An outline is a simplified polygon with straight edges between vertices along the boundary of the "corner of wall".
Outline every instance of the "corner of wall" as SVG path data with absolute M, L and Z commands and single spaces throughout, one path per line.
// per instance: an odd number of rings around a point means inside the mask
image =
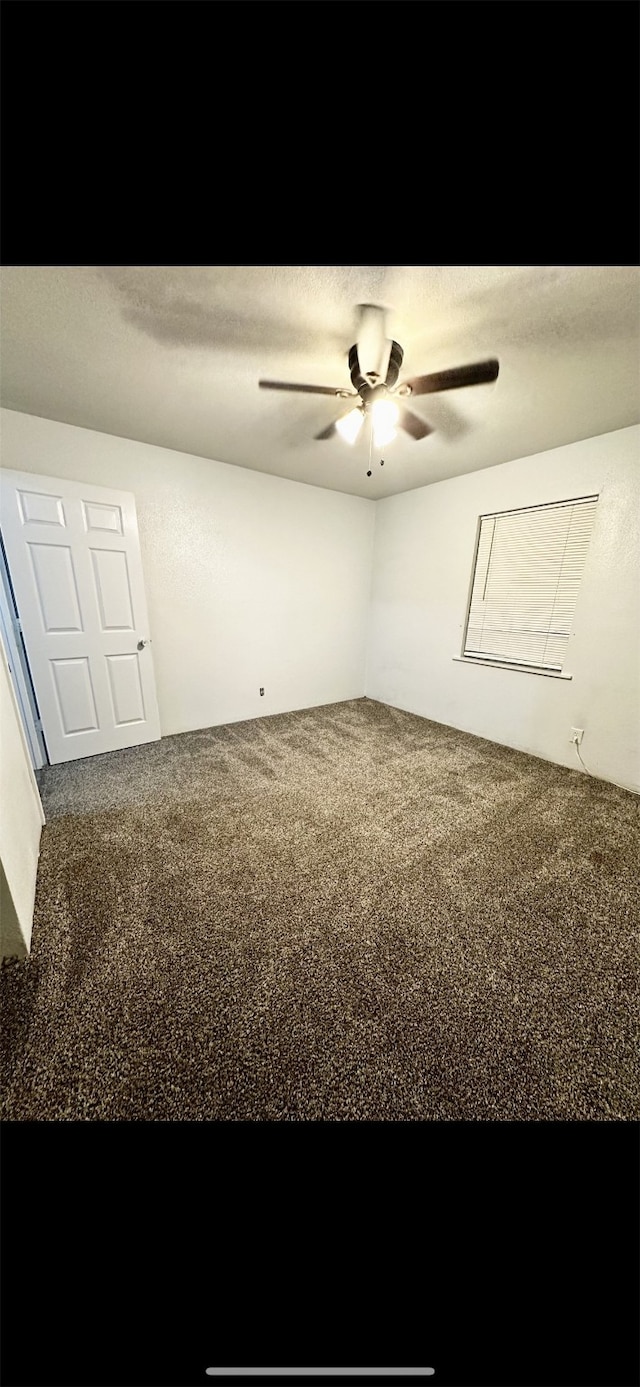
M 28 944 L 23 935 L 2 863 L 0 861 L 0 953 L 2 961 L 17 959 L 22 959 L 27 956 L 29 949 Z
M 373 615 L 373 603 L 375 572 L 376 540 L 380 500 L 386 498 L 379 498 L 373 502 L 374 508 L 371 532 L 371 541 L 369 571 L 369 581 L 367 610 L 365 620 L 365 643 L 364 676 L 363 686 L 364 690 L 364 697 L 368 697 Z
M 23 957 L 30 948 L 40 842 L 44 813 L 4 646 L 0 638 L 0 741 L 2 745 L 2 813 L 0 819 L 0 938 L 3 957 Z M 11 810 L 8 804 L 7 786 L 11 783 Z

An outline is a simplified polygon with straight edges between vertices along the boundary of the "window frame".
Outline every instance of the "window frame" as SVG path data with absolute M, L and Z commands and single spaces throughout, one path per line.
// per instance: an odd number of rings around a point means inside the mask
M 569 680 L 573 678 L 571 673 L 545 666 L 529 664 L 498 657 L 493 658 L 489 654 L 466 652 L 466 646 L 476 573 L 478 555 L 483 521 L 517 513 L 536 512 L 594 501 L 598 504 L 601 497 L 601 491 L 554 501 L 507 508 L 479 514 L 477 520 L 475 541 L 460 653 L 452 657 L 455 661 L 474 666 L 479 665 L 560 679 Z

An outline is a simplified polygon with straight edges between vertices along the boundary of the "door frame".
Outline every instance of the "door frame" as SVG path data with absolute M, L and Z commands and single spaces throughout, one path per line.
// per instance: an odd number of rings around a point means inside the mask
M 38 770 L 49 764 L 49 760 L 32 679 L 22 635 L 22 629 L 3 543 L 0 534 L 0 635 L 13 688 L 25 735 L 27 747 L 33 769 Z

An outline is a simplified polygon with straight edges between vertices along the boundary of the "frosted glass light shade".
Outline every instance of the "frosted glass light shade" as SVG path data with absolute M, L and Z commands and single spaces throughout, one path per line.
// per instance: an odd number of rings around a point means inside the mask
M 377 447 L 384 446 L 395 438 L 396 434 L 395 424 L 398 418 L 398 409 L 394 402 L 389 400 L 378 400 L 373 405 L 372 410 L 374 443 Z
M 364 417 L 363 412 L 360 408 L 356 408 L 348 414 L 336 422 L 336 427 L 342 438 L 350 444 L 354 443 L 359 433 L 363 423 Z

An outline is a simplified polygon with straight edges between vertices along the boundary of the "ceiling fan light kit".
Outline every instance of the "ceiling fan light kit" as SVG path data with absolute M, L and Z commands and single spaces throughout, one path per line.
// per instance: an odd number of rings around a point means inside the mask
M 342 388 L 260 380 L 258 385 L 263 388 L 330 395 L 337 399 L 351 399 L 359 401 L 352 409 L 331 423 L 314 437 L 318 440 L 326 440 L 338 433 L 344 441 L 353 444 L 360 434 L 364 420 L 369 416 L 372 426 L 372 440 L 376 447 L 385 446 L 396 437 L 396 424 L 417 441 L 431 434 L 434 429 L 422 417 L 396 402 L 410 397 L 494 382 L 499 375 L 499 361 L 494 358 L 397 382 L 404 355 L 402 347 L 394 340 L 388 339 L 384 332 L 385 310 L 375 305 L 360 305 L 360 330 L 358 342 L 349 349 L 348 362 L 353 391 Z M 363 370 L 363 361 L 369 367 Z

